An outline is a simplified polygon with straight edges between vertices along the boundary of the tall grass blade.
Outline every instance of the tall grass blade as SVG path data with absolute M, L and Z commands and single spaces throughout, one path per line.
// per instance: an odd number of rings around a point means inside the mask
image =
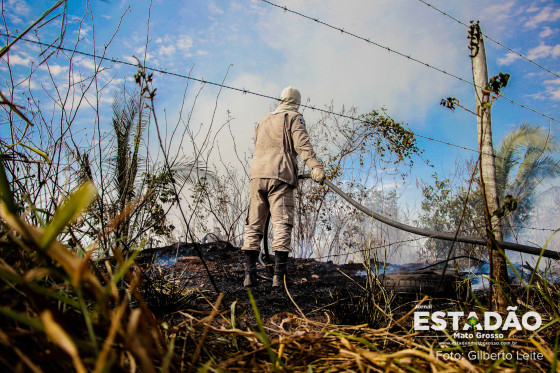
M 23 143 L 20 143 L 18 144 L 34 152 L 43 158 L 44 158 L 47 164 L 51 165 L 52 163 L 49 157 L 42 151 L 36 148 L 30 146 Z
M 78 373 L 86 373 L 87 371 L 81 359 L 80 359 L 78 350 L 75 344 L 66 332 L 54 319 L 50 311 L 45 309 L 41 315 L 41 319 L 44 325 L 46 333 L 52 341 L 68 354 L 72 359 L 75 368 Z
M 83 184 L 74 192 L 68 197 L 61 207 L 58 208 L 51 221 L 45 229 L 39 241 L 39 246 L 44 249 L 48 248 L 50 245 L 63 230 L 80 215 L 83 210 L 88 207 L 97 195 L 97 190 L 94 184 L 90 181 Z
M 554 356 L 551 369 L 551 372 L 556 372 L 559 370 L 558 367 L 558 361 L 559 355 L 558 357 L 559 351 L 559 344 L 560 334 L 557 334 L 555 342 L 554 351 L 553 356 Z
M 0 198 L 4 203 L 10 213 L 16 215 L 17 210 L 15 205 L 13 193 L 12 193 L 9 181 L 8 181 L 4 166 L 4 161 L 0 156 Z
M 278 360 L 277 356 L 274 350 L 272 349 L 270 341 L 267 335 L 259 312 L 255 301 L 250 288 L 247 289 L 252 308 L 254 312 L 256 320 L 258 324 L 260 333 L 257 335 L 259 339 L 265 346 L 269 355 L 269 357 L 275 372 L 278 372 L 277 364 Z
M 7 45 L 1 48 L 0 51 L 0 57 L 1 59 L 19 39 L 20 39 L 32 29 L 45 18 L 57 8 L 61 5 L 67 1 L 65 0 L 59 0 L 48 10 L 39 18 L 25 30 L 19 35 L 11 42 Z
M 0 306 L 0 315 L 8 318 L 28 326 L 35 330 L 40 331 L 44 331 L 43 324 L 38 320 L 19 313 L 9 308 L 4 306 Z

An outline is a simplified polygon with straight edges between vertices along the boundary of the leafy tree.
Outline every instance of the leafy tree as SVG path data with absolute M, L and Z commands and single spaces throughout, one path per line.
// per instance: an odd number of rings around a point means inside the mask
M 419 181 L 423 197 L 421 205 L 422 212 L 417 223 L 424 228 L 444 232 L 455 232 L 460 225 L 459 235 L 480 235 L 479 229 L 484 226 L 484 216 L 482 202 L 481 189 L 472 187 L 470 191 L 468 185 L 459 187 L 455 193 L 450 179 L 441 180 L 436 172 L 432 175 L 435 184 L 431 185 L 423 180 Z M 451 248 L 452 242 L 440 240 L 429 239 L 423 249 L 426 256 L 434 260 L 446 258 Z M 474 245 L 456 242 L 453 247 L 455 256 L 464 255 L 481 257 L 488 253 L 485 249 Z
M 406 128 L 406 124 L 397 122 L 388 116 L 384 110 L 374 111 L 358 116 L 354 107 L 343 114 L 358 120 L 326 115 L 317 122 L 308 125 L 310 136 L 329 180 L 343 185 L 346 192 L 360 203 L 365 204 L 371 199 L 372 185 L 376 185 L 382 175 L 392 173 L 405 175 L 406 168 L 412 166 L 415 156 L 422 155 L 412 131 Z M 347 252 L 343 245 L 332 247 L 342 240 L 345 232 L 360 242 L 371 238 L 372 225 L 364 222 L 364 215 L 333 193 L 328 193 L 328 187 L 306 182 L 298 184 L 294 230 L 295 255 L 307 257 L 312 255 L 324 257 L 332 255 L 339 255 L 340 250 Z

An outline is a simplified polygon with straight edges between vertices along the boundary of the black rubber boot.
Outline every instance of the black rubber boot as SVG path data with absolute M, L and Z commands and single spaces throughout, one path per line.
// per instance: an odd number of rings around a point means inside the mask
M 245 259 L 245 275 L 243 285 L 245 287 L 251 287 L 257 285 L 256 277 L 257 273 L 256 263 L 259 255 L 259 251 L 247 250 L 244 251 Z
M 274 269 L 273 282 L 272 287 L 283 287 L 284 283 L 284 278 L 287 274 L 287 270 L 288 252 L 284 252 L 276 251 L 275 254 L 275 265 Z

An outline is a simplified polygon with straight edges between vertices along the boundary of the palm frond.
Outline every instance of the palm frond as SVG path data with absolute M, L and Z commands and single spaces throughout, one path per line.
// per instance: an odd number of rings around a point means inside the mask
M 137 116 L 135 119 L 135 131 L 131 146 L 130 164 L 127 177 L 127 185 L 128 191 L 132 189 L 138 173 L 139 165 L 139 152 L 141 145 L 142 136 L 144 131 L 149 125 L 151 116 L 149 109 L 144 102 L 143 96 L 134 101 L 137 106 Z
M 215 171 L 211 170 L 203 161 L 189 159 L 185 159 L 177 162 L 172 166 L 177 182 L 192 184 L 210 182 L 214 181 L 216 177 Z
M 519 126 L 509 131 L 503 139 L 496 154 L 496 176 L 498 187 L 498 193 L 503 197 L 507 190 L 516 189 L 511 187 L 533 184 L 528 178 L 535 178 L 539 174 L 533 170 L 540 169 L 538 165 L 546 165 L 546 162 L 540 162 L 546 159 L 551 159 L 550 156 L 558 152 L 560 145 L 558 138 L 552 137 L 547 134 L 542 127 L 524 123 Z M 513 173 L 517 166 L 517 172 L 514 177 Z
M 557 164 L 558 161 L 549 156 L 539 156 L 539 154 L 528 157 L 528 161 L 522 163 L 520 166 L 516 177 L 512 183 L 512 186 L 516 186 L 525 190 L 535 187 L 535 184 L 544 178 L 555 178 L 560 176 L 560 165 Z

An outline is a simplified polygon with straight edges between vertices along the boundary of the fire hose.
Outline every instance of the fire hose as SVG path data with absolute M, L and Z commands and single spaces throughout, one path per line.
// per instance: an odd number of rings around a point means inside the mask
M 486 246 L 489 242 L 481 237 L 459 235 L 455 233 L 441 232 L 415 227 L 392 220 L 382 215 L 376 213 L 360 204 L 349 196 L 326 178 L 324 182 L 330 190 L 337 194 L 357 209 L 376 220 L 398 229 L 421 236 L 449 241 L 459 242 Z M 503 241 L 496 241 L 496 245 L 503 250 L 508 250 L 560 260 L 560 252 L 532 246 Z M 259 257 L 261 264 L 271 263 L 268 247 L 268 234 L 270 219 L 270 213 L 269 213 L 264 230 L 264 263 L 262 257 Z M 309 174 L 298 175 L 298 179 L 304 179 L 311 178 Z

